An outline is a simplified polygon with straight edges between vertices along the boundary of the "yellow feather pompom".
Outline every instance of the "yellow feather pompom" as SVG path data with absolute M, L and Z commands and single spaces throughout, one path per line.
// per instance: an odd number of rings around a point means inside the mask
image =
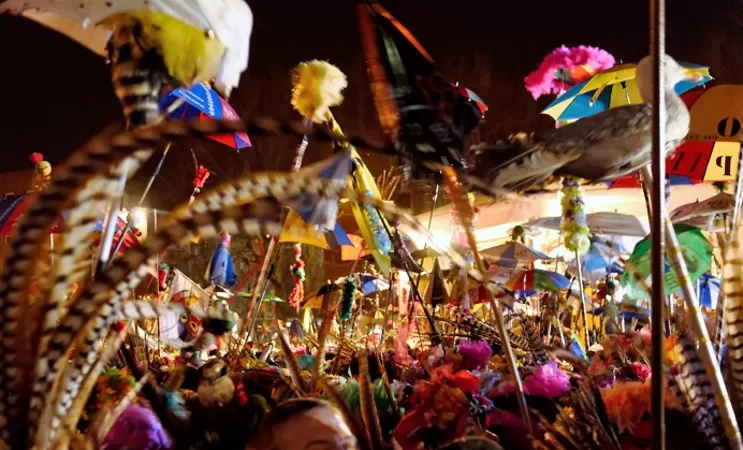
M 315 123 L 322 123 L 328 121 L 331 107 L 339 105 L 343 100 L 342 92 L 347 86 L 347 79 L 345 74 L 335 66 L 325 61 L 313 60 L 314 61 L 300 63 L 293 71 L 293 87 L 291 103 L 294 108 L 304 117 L 311 120 Z

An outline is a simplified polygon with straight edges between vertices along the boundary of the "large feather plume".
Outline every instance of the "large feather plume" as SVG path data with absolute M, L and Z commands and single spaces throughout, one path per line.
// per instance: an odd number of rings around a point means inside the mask
M 346 88 L 348 84 L 346 76 L 342 71 L 335 66 L 325 61 L 314 60 L 307 62 L 302 62 L 293 70 L 293 88 L 291 101 L 292 105 L 304 118 L 316 123 L 325 123 L 329 118 L 331 107 L 339 105 L 343 100 L 342 90 Z

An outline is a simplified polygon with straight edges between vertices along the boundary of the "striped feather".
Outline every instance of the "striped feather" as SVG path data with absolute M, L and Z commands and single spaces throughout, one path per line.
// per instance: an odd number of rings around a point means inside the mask
M 285 363 L 290 375 L 295 391 L 301 395 L 304 395 L 304 382 L 302 376 L 302 372 L 298 361 L 290 345 L 285 331 L 281 329 L 277 321 L 278 334 L 280 347 Z
M 373 450 L 382 450 L 385 448 L 383 439 L 381 426 L 379 420 L 379 415 L 376 406 L 372 384 L 369 371 L 368 355 L 368 351 L 364 350 L 358 354 L 359 372 L 359 386 L 360 406 L 362 418 L 368 430 Z
M 725 297 L 725 326 L 728 357 L 730 364 L 730 371 L 732 384 L 731 388 L 735 390 L 738 398 L 743 398 L 743 254 L 741 250 L 740 233 L 735 233 L 729 245 L 729 249 L 726 258 L 723 272 L 724 276 L 723 286 Z
M 545 348 L 543 339 L 542 339 L 539 327 L 536 322 L 536 318 L 523 315 L 521 319 L 522 334 L 527 340 L 529 342 L 530 348 L 534 355 L 535 362 L 540 365 L 549 361 L 549 356 Z
M 500 334 L 496 328 L 473 315 L 456 307 L 449 307 L 449 312 L 452 317 L 451 319 L 437 318 L 440 321 L 446 322 L 453 326 L 467 335 L 497 343 L 502 346 Z M 510 330 L 507 330 L 510 342 L 515 347 L 520 349 L 527 350 L 531 347 L 528 341 L 523 337 L 517 335 Z
M 680 355 L 678 384 L 683 389 L 685 388 L 688 399 L 688 404 L 696 421 L 700 426 L 710 445 L 714 448 L 724 447 L 727 441 L 722 424 L 721 417 L 714 398 L 711 385 L 703 365 L 700 359 L 696 343 L 686 331 L 681 331 L 678 336 L 677 351 Z
M 162 57 L 155 48 L 145 49 L 141 44 L 143 37 L 141 24 L 134 23 L 118 26 L 108 43 L 108 51 L 111 62 L 111 75 L 115 93 L 121 104 L 125 116 L 132 126 L 136 127 L 156 122 L 160 117 L 160 113 L 158 101 L 160 92 L 163 86 L 168 80 L 168 72 Z
M 241 219 L 264 215 L 276 208 L 276 203 L 254 202 L 260 198 L 271 197 L 287 199 L 300 194 L 308 194 L 328 197 L 340 194 L 378 208 L 389 217 L 409 224 L 430 240 L 430 233 L 410 216 L 387 204 L 355 192 L 339 188 L 332 183 L 319 179 L 299 176 L 287 177 L 283 174 L 249 175 L 230 182 L 201 197 L 190 207 L 180 208 L 164 229 L 146 242 L 142 249 L 133 249 L 105 271 L 100 278 L 87 287 L 72 306 L 60 325 L 48 337 L 48 351 L 39 353 L 36 364 L 49 369 L 33 388 L 42 398 L 55 384 L 66 389 L 67 395 L 61 395 L 61 402 L 70 402 L 91 365 L 89 360 L 97 343 L 101 341 L 108 325 L 131 305 L 117 310 L 117 305 L 127 298 L 132 287 L 138 284 L 145 272 L 148 258 L 173 243 L 188 239 L 191 234 L 215 235 L 218 227 L 230 231 L 243 230 L 248 232 L 277 233 L 280 227 L 275 223 Z M 212 133 L 226 129 L 240 129 L 239 124 L 235 125 L 206 122 L 170 122 L 120 135 L 109 141 L 102 138 L 95 143 L 94 152 L 85 151 L 81 154 L 94 153 L 102 160 L 117 152 L 122 158 L 140 148 L 150 148 L 163 139 L 179 137 L 191 133 Z M 16 261 L 33 253 L 33 238 L 48 228 L 56 217 L 47 209 L 34 216 L 33 226 L 22 228 L 20 240 L 26 239 L 27 245 L 17 247 L 9 260 Z M 77 177 L 69 177 L 67 185 L 55 182 L 49 192 L 57 192 L 58 198 L 44 192 L 39 196 L 57 209 L 85 183 Z M 65 381 L 58 380 L 59 365 L 64 363 L 64 355 L 74 341 L 78 355 Z M 90 161 L 79 165 L 81 169 L 92 176 L 113 164 L 100 164 L 93 170 Z M 17 316 L 18 298 L 0 297 L 0 302 L 17 308 L 10 309 L 11 323 Z M 15 263 L 6 274 L 15 272 L 22 278 L 28 265 Z M 4 335 L 16 339 L 15 331 L 4 322 Z M 443 251 L 457 264 L 461 265 L 465 262 L 458 255 Z M 0 288 L 9 291 L 16 289 L 19 283 L 4 283 Z M 469 276 L 478 281 L 484 280 L 482 274 L 472 269 Z M 6 369 L 9 381 L 23 372 Z M 5 338 L 1 349 L 5 358 L 10 353 Z M 79 378 L 79 383 L 72 383 L 70 379 Z M 432 242 L 432 248 L 442 251 Z M 54 409 L 55 415 L 61 415 L 59 410 Z M 67 195 L 58 192 L 65 189 Z
M 327 339 L 330 334 L 337 310 L 337 300 L 334 299 L 332 295 L 326 294 L 323 299 L 322 304 L 322 310 L 324 313 L 323 320 L 317 336 L 317 352 L 312 367 L 311 372 L 314 377 L 319 378 L 323 372 L 323 366 L 325 361 L 326 347 L 326 343 Z

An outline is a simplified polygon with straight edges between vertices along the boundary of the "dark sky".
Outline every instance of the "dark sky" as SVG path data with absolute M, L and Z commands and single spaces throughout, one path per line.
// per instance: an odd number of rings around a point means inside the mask
M 490 107 L 483 133 L 489 137 L 553 126 L 550 120 L 538 114 L 550 99 L 534 102 L 523 87 L 523 77 L 537 65 L 546 54 L 559 45 L 596 45 L 609 51 L 622 61 L 636 61 L 648 52 L 648 14 L 646 1 L 571 0 L 563 3 L 544 0 L 388 0 L 382 2 L 419 40 L 440 65 L 444 75 L 473 89 L 484 98 Z M 111 121 L 122 121 L 103 60 L 77 44 L 41 26 L 16 17 L 1 16 L 0 27 L 0 85 L 4 86 L 0 114 L 1 150 L 0 171 L 29 168 L 28 155 L 35 151 L 43 152 L 54 165 Z M 231 101 L 244 119 L 256 115 L 272 115 L 287 119 L 297 119 L 289 104 L 291 68 L 304 59 L 326 59 L 340 67 L 350 78 L 345 102 L 335 114 L 346 131 L 376 137 L 379 132 L 365 78 L 353 0 L 249 0 L 255 18 L 250 65 Z M 743 75 L 743 0 L 668 0 L 668 53 L 680 60 L 710 65 L 714 76 L 723 83 L 740 83 Z M 164 191 L 162 203 L 183 201 L 190 191 L 191 150 L 215 172 L 212 183 L 245 170 L 288 169 L 295 141 L 254 138 L 256 148 L 239 154 L 222 146 L 192 141 L 180 146 L 177 156 L 168 162 L 155 188 Z M 378 171 L 390 164 L 387 158 L 370 157 L 371 170 Z M 327 156 L 328 149 L 314 145 L 307 162 Z

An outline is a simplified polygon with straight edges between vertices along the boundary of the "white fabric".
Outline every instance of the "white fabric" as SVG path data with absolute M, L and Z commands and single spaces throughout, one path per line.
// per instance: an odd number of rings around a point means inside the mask
M 138 10 L 152 10 L 169 15 L 195 27 L 213 31 L 216 37 L 222 42 L 226 49 L 221 68 L 217 78 L 217 86 L 228 94 L 230 90 L 238 85 L 241 73 L 247 68 L 250 42 L 253 24 L 253 15 L 245 0 L 8 0 L 0 6 L 0 12 L 12 12 L 19 13 L 65 34 L 90 48 L 97 53 L 103 54 L 109 33 L 99 30 L 87 32 L 98 23 L 114 14 Z M 54 15 L 61 16 L 55 20 Z

